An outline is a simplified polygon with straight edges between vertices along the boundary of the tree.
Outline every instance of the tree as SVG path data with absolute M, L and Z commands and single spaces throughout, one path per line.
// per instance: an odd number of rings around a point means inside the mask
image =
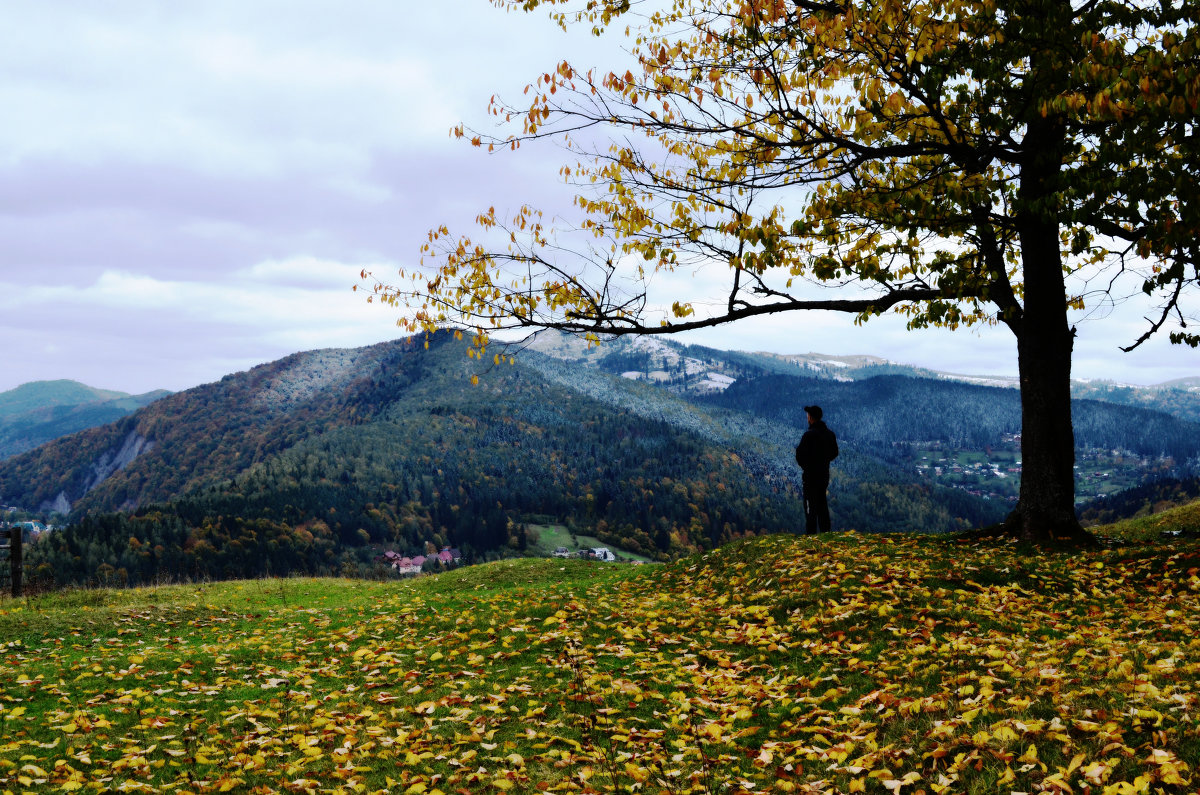
M 773 313 L 812 310 L 848 312 L 858 323 L 888 311 L 904 314 L 910 328 L 1004 324 L 1016 337 L 1022 404 L 1024 473 L 1019 500 L 1004 528 L 1035 543 L 1088 543 L 1074 515 L 1074 452 L 1069 385 L 1074 337 L 1067 310 L 1119 298 L 1123 279 L 1133 279 L 1155 309 L 1141 343 L 1161 327 L 1178 324 L 1171 339 L 1196 347 L 1200 336 L 1188 331 L 1182 305 L 1200 281 L 1197 206 L 1191 184 L 1199 153 L 1200 51 L 1196 1 L 996 0 L 665 0 L 656 11 L 626 0 L 591 0 L 573 12 L 567 0 L 493 0 L 496 5 L 529 10 L 546 5 L 561 25 L 590 25 L 597 34 L 622 21 L 633 43 L 631 69 L 584 73 L 565 60 L 527 89 L 528 108 L 494 99 L 490 111 L 510 125 L 510 133 L 490 137 L 459 127 L 455 133 L 491 150 L 554 136 L 581 157 L 562 174 L 582 187 L 576 203 L 582 219 L 574 229 L 549 224 L 535 208 L 523 207 L 506 221 L 493 208 L 479 216 L 480 238 L 454 237 L 445 226 L 430 233 L 421 268 L 391 285 L 374 280 L 374 298 L 411 309 L 400 323 L 414 330 L 455 323 L 474 328 L 481 349 L 495 329 L 552 328 L 584 334 L 670 334 Z M 675 298 L 669 310 L 657 309 L 652 277 L 678 269 L 723 273 L 721 294 Z M 814 286 L 837 289 L 837 298 L 818 295 Z

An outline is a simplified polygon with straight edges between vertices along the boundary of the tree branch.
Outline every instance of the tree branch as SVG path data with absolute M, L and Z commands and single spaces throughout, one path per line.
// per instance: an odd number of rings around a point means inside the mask
M 795 299 L 754 306 L 744 305 L 740 308 L 727 311 L 723 314 L 693 321 L 647 325 L 635 318 L 606 315 L 593 318 L 570 318 L 560 321 L 537 321 L 527 318 L 521 325 L 528 327 L 554 328 L 561 331 L 603 333 L 617 336 L 631 334 L 671 334 L 712 327 L 747 318 L 800 310 L 819 310 L 858 314 L 878 314 L 900 303 L 959 299 L 979 296 L 952 296 L 939 289 L 912 288 L 895 290 L 878 298 L 856 299 L 810 300 Z
M 1151 327 L 1129 346 L 1119 348 L 1124 352 L 1130 352 L 1139 347 L 1156 333 L 1167 321 L 1171 313 L 1177 306 L 1178 300 L 1186 280 L 1180 278 L 1175 284 L 1175 288 L 1160 317 L 1157 321 L 1152 321 L 1148 318 L 1145 319 L 1151 323 Z

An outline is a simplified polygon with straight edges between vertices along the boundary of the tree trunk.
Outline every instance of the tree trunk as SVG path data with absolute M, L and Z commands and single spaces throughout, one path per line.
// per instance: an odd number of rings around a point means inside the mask
M 1068 326 L 1066 286 L 1061 252 L 1058 183 L 1061 169 L 1064 128 L 1060 120 L 1036 116 L 1029 124 L 1026 137 L 1027 161 L 1023 164 L 1017 204 L 1016 228 L 1020 243 L 1024 301 L 1019 321 L 1009 325 L 1017 335 L 1022 415 L 1022 476 L 1018 503 L 1005 523 L 1007 531 L 1023 541 L 1044 546 L 1095 546 L 1094 536 L 1082 529 L 1075 515 L 1074 446 L 1070 392 L 1071 361 L 1075 331 Z
M 1074 474 L 1075 452 L 1070 399 L 1070 373 L 1073 332 L 1065 327 L 1065 306 L 1061 309 L 1062 324 L 1053 323 L 1051 318 L 1039 318 L 1036 323 L 1027 311 L 1018 340 L 1018 354 L 1022 411 L 1022 473 L 1018 504 L 1005 522 L 1007 531 L 1023 541 L 1041 546 L 1088 546 L 1096 544 L 1094 537 L 1080 526 L 1075 514 L 1075 487 Z

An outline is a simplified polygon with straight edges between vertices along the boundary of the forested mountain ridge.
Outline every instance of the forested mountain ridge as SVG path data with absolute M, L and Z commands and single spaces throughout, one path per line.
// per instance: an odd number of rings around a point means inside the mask
M 608 338 L 601 345 L 589 347 L 585 342 L 550 330 L 538 334 L 529 347 L 555 358 L 661 384 L 677 390 L 698 393 L 720 391 L 739 378 L 773 374 L 842 382 L 861 381 L 885 375 L 907 376 L 917 379 L 978 386 L 1016 388 L 1017 378 L 984 373 L 971 375 L 934 370 L 868 355 L 784 354 L 756 352 L 725 351 L 668 340 L 637 338 Z M 1093 379 L 1072 380 L 1072 397 L 1078 400 L 1087 399 L 1163 412 L 1190 422 L 1200 422 L 1200 378 L 1192 377 L 1149 386 L 1137 386 Z
M 0 394 L 0 460 L 37 447 L 56 438 L 81 430 L 110 423 L 168 394 L 164 389 L 138 395 L 94 388 L 71 380 L 29 382 Z
M 519 553 L 538 524 L 565 524 L 649 557 L 670 557 L 754 533 L 798 531 L 803 520 L 792 450 L 804 429 L 803 404 L 821 402 L 843 442 L 830 494 L 835 520 L 840 528 L 939 532 L 987 524 L 1004 515 L 1006 505 L 954 482 L 951 489 L 922 473 L 920 443 L 983 445 L 1008 437 L 1020 421 L 1015 391 L 894 375 L 854 381 L 784 375 L 795 365 L 707 349 L 640 342 L 571 353 L 565 360 L 535 349 L 519 353 L 515 367 L 467 358 L 465 343 L 444 334 L 394 341 L 365 348 L 303 352 L 166 398 L 114 424 L 73 435 L 0 464 L 0 499 L 11 504 L 71 511 L 75 525 L 32 546 L 29 561 L 58 582 L 87 582 L 100 570 L 136 583 L 164 577 L 231 577 L 365 569 L 383 547 L 411 554 L 446 545 L 460 546 L 471 559 Z M 1084 402 L 1076 409 L 1085 435 L 1101 444 L 1138 444 L 1151 455 L 1195 456 L 1196 427 L 1165 415 Z M 1155 432 L 1140 438 L 1128 426 L 1129 417 Z
M 438 335 L 426 352 L 418 339 L 349 352 L 323 352 L 262 367 L 186 393 L 106 430 L 106 434 L 86 433 L 0 466 L 0 485 L 8 502 L 23 481 L 42 500 L 62 487 L 86 488 L 94 464 L 78 465 L 53 486 L 39 488 L 27 475 L 69 449 L 111 450 L 132 436 L 144 440 L 142 451 L 76 502 L 78 523 L 31 546 L 29 561 L 36 571 L 59 582 L 85 582 L 104 567 L 135 583 L 163 576 L 223 577 L 340 570 L 346 565 L 366 567 L 381 546 L 411 553 L 453 544 L 475 557 L 523 547 L 529 520 L 579 524 L 621 546 L 655 556 L 704 547 L 746 534 L 792 529 L 800 508 L 793 482 L 751 477 L 739 455 L 669 424 L 620 411 L 549 381 L 525 365 L 486 368 L 473 388 L 464 371 L 473 364 L 447 335 Z M 342 357 L 337 367 L 312 367 L 313 358 Z M 111 511 L 136 501 L 140 507 L 127 513 Z M 175 494 L 160 503 L 157 495 L 173 489 Z M 226 418 L 221 426 L 212 425 L 213 414 Z
M 1072 396 L 1076 399 L 1091 399 L 1114 404 L 1138 407 L 1166 413 L 1193 422 L 1200 422 L 1200 387 L 1194 379 L 1182 379 L 1151 387 L 1140 387 L 1101 381 L 1077 381 L 1072 383 Z
M 0 463 L 0 497 L 24 507 L 79 513 L 97 510 L 131 510 L 148 501 L 167 501 L 213 481 L 229 477 L 288 448 L 309 435 L 319 435 L 329 428 L 362 421 L 364 414 L 379 409 L 372 402 L 371 385 L 380 373 L 388 373 L 394 388 L 401 389 L 412 376 L 405 368 L 420 370 L 421 358 L 401 356 L 402 350 L 417 347 L 411 340 L 352 350 L 325 350 L 300 353 L 166 397 L 114 423 L 59 439 L 33 452 Z
M 562 523 L 594 533 L 609 543 L 657 558 L 709 547 L 746 534 L 798 531 L 802 515 L 792 449 L 801 429 L 732 409 L 696 404 L 683 394 L 526 352 L 515 365 L 485 366 L 465 356 L 464 344 L 441 333 L 425 351 L 422 337 L 350 351 L 320 351 L 297 355 L 172 396 L 105 429 L 93 429 L 0 464 L 0 497 L 18 506 L 70 501 L 75 525 L 32 546 L 29 559 L 36 570 L 61 582 L 86 582 L 101 570 L 137 583 L 164 576 L 223 577 L 361 569 L 384 547 L 412 554 L 443 545 L 456 545 L 475 558 L 521 551 L 531 523 Z M 960 492 L 920 483 L 914 474 L 895 470 L 849 445 L 840 460 L 833 504 L 843 527 L 943 531 L 975 525 L 994 515 L 995 507 Z M 478 387 L 468 381 L 472 368 L 480 378 Z
M 771 375 L 731 385 L 724 393 L 705 397 L 704 401 L 796 424 L 803 419 L 803 404 L 796 397 L 822 405 L 843 429 L 843 437 L 879 450 L 901 443 L 912 444 L 932 440 L 954 445 L 980 448 L 1001 444 L 1005 437 L 1021 433 L 1021 412 L 1019 395 L 1015 390 L 893 375 L 880 376 L 866 381 L 836 382 L 813 378 Z M 1118 448 L 1149 456 L 1168 456 L 1183 462 L 1200 457 L 1200 425 L 1157 411 L 1087 400 L 1074 400 L 1072 406 L 1077 445 L 1084 447 Z
M 825 406 L 830 424 L 863 453 L 904 471 L 916 468 L 928 480 L 1003 501 L 1014 501 L 1021 470 L 1019 393 L 1002 378 L 938 373 L 867 356 L 792 355 L 728 352 L 652 339 L 610 339 L 593 348 L 563 340 L 560 335 L 539 341 L 538 349 L 568 362 L 571 367 L 599 369 L 657 385 L 707 406 L 721 406 L 803 432 L 803 406 L 815 403 Z M 1077 496 L 1081 503 L 1164 477 L 1188 477 L 1200 466 L 1200 394 L 1186 382 L 1174 387 L 1118 387 L 1107 382 L 1075 382 L 1073 411 L 1077 452 Z M 1113 400 L 1088 400 L 1087 396 L 1111 396 Z

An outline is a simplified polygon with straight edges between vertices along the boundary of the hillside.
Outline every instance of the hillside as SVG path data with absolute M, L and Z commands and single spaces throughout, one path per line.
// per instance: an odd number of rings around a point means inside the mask
M 753 416 L 760 427 L 774 426 L 791 439 L 804 428 L 803 406 L 815 403 L 826 408 L 826 418 L 842 440 L 893 474 L 862 473 L 862 479 L 892 481 L 913 473 L 919 483 L 953 488 L 968 495 L 1011 506 L 1016 499 L 1021 469 L 1019 392 L 990 377 L 962 377 L 920 370 L 873 357 L 811 354 L 789 356 L 729 352 L 653 339 L 616 339 L 594 348 L 559 335 L 539 335 L 532 347 L 564 362 L 574 383 L 588 382 L 587 371 L 609 372 L 683 396 L 699 406 L 731 409 L 740 417 Z M 1077 499 L 1081 504 L 1159 479 L 1194 476 L 1200 466 L 1200 424 L 1188 417 L 1200 417 L 1200 394 L 1174 389 L 1124 389 L 1124 404 L 1076 397 L 1073 406 L 1078 468 Z M 841 461 L 850 476 L 860 480 L 853 464 Z M 1103 394 L 1076 383 L 1078 394 Z
M 788 527 L 800 508 L 793 485 L 748 477 L 745 463 L 732 452 L 662 421 L 619 412 L 547 381 L 527 366 L 492 368 L 475 388 L 466 380 L 464 348 L 443 335 L 426 352 L 419 339 L 354 351 L 305 353 L 171 397 L 103 431 L 88 432 L 0 465 L 5 498 L 14 503 L 12 484 L 27 483 L 31 500 L 70 499 L 82 521 L 28 549 L 29 568 L 60 583 L 93 581 L 105 569 L 140 583 L 158 578 L 254 576 L 269 573 L 369 570 L 381 546 L 412 554 L 445 545 L 459 546 L 470 559 L 521 552 L 528 522 L 553 521 L 584 525 L 601 539 L 646 555 L 675 554 L 743 534 Z M 56 455 L 63 463 L 58 481 L 44 483 L 36 477 Z M 130 514 L 110 513 L 128 503 Z
M 465 343 L 440 333 L 426 350 L 423 336 L 354 350 L 307 351 L 163 399 L 110 425 L 63 438 L 0 464 L 0 497 L 6 504 L 70 513 L 74 526 L 31 547 L 28 558 L 40 577 L 62 584 L 305 573 L 369 572 L 384 548 L 409 556 L 452 545 L 471 563 L 528 551 L 532 528 L 559 524 L 644 557 L 665 560 L 748 535 L 799 531 L 802 514 L 793 449 L 804 429 L 804 401 L 822 402 L 843 443 L 830 494 L 834 521 L 841 530 L 945 532 L 990 524 L 1005 515 L 1019 472 L 1014 436 L 1020 427 L 1014 390 L 891 375 L 851 381 L 786 375 L 760 357 L 639 340 L 600 349 L 524 350 L 515 365 L 483 363 L 465 357 Z M 1080 439 L 1101 447 L 1106 458 L 1082 456 L 1081 482 L 1104 470 L 1099 489 L 1123 477 L 1128 483 L 1196 457 L 1200 428 L 1163 414 L 1082 401 L 1076 408 Z
M 521 553 L 529 543 L 528 525 L 564 524 L 636 554 L 665 559 L 753 533 L 794 531 L 802 513 L 792 447 L 802 431 L 737 411 L 705 407 L 667 389 L 525 352 L 515 366 L 483 367 L 464 356 L 464 344 L 440 334 L 425 351 L 422 338 L 349 351 L 320 351 L 297 355 L 167 398 L 111 426 L 72 436 L 0 465 L 0 495 L 9 503 L 68 509 L 76 525 L 30 548 L 30 566 L 57 583 L 89 583 L 110 576 L 136 583 L 159 579 L 369 571 L 382 548 L 413 555 L 446 545 L 461 548 L 469 561 Z M 840 460 L 833 507 L 843 527 L 948 531 L 994 521 L 996 508 L 969 495 L 920 483 L 915 474 L 895 470 L 850 444 Z M 468 368 L 479 370 L 480 386 L 470 387 Z
M 1073 382 L 1072 395 L 1076 398 L 1084 398 L 1164 412 L 1185 420 L 1200 422 L 1200 386 L 1195 378 L 1177 380 L 1153 387 L 1138 387 L 1098 381 L 1092 382 Z
M 1169 536 L 1200 538 L 1200 478 L 1187 481 L 1162 481 L 1119 495 L 1118 500 L 1098 502 L 1091 517 L 1095 522 L 1094 532 L 1103 535 L 1112 535 L 1141 540 L 1151 540 Z M 1131 519 L 1113 521 L 1113 515 L 1133 515 Z M 1111 502 L 1129 501 L 1130 506 L 1113 506 Z
M 715 545 L 742 535 L 793 530 L 801 512 L 795 467 L 785 466 L 791 447 L 755 436 L 752 418 L 742 422 L 728 412 L 713 415 L 659 389 L 608 376 L 588 380 L 585 389 L 566 386 L 570 370 L 547 360 L 483 371 L 479 388 L 468 386 L 461 346 L 436 340 L 430 350 L 401 345 L 359 352 L 381 375 L 360 380 L 354 388 L 317 392 L 290 410 L 258 418 L 229 417 L 227 406 L 254 406 L 253 385 L 293 383 L 275 369 L 255 371 L 221 382 L 230 397 L 213 413 L 214 396 L 207 389 L 172 397 L 157 407 L 224 417 L 223 425 L 170 423 L 152 411 L 110 431 L 109 443 L 128 452 L 112 456 L 109 476 L 78 502 L 93 509 L 66 531 L 33 544 L 27 554 L 33 576 L 63 584 L 102 581 L 107 577 L 136 583 L 168 578 L 223 578 L 304 572 L 370 571 L 381 547 L 415 555 L 447 544 L 461 548 L 470 562 L 524 551 L 530 524 L 561 522 L 634 553 L 664 558 Z M 839 515 L 923 530 L 948 530 L 977 524 L 981 509 L 959 498 L 869 472 L 870 461 L 850 451 L 845 459 L 884 481 L 844 479 Z M 170 485 L 182 470 L 196 480 L 174 499 L 146 502 L 128 514 L 107 513 L 139 483 L 147 492 Z M 35 456 L 13 464 L 40 468 L 45 458 Z M 215 476 L 240 461 L 248 465 L 226 477 Z M 49 485 L 37 494 L 46 500 L 59 486 Z M 153 422 L 161 431 L 141 436 Z
M 744 375 L 772 374 L 842 382 L 863 381 L 880 376 L 907 376 L 915 379 L 1016 390 L 1017 378 L 984 373 L 971 375 L 934 370 L 869 355 L 785 354 L 720 350 L 659 339 L 608 338 L 599 346 L 590 347 L 583 341 L 555 332 L 539 332 L 528 347 L 559 359 L 655 381 L 677 389 L 699 393 L 720 391 Z M 1138 386 L 1094 379 L 1072 379 L 1072 398 L 1136 407 L 1170 415 L 1191 422 L 1200 422 L 1200 378 L 1189 377 L 1149 386 Z
M 1162 538 L 1163 523 L 1154 531 L 1110 526 L 1104 550 L 1028 558 L 1009 545 L 989 546 L 924 535 L 771 536 L 742 541 L 666 565 L 636 567 L 553 560 L 506 560 L 412 581 L 278 579 L 126 590 L 78 590 L 0 604 L 0 662 L 10 674 L 0 679 L 0 790 L 30 790 L 511 792 L 875 793 L 1042 792 L 1107 794 L 1195 792 L 1200 779 L 1200 541 Z
M 115 391 L 98 389 L 70 380 L 29 382 L 0 394 L 0 460 L 37 447 L 49 441 L 78 431 L 111 423 L 168 394 L 162 390 L 135 396 Z

